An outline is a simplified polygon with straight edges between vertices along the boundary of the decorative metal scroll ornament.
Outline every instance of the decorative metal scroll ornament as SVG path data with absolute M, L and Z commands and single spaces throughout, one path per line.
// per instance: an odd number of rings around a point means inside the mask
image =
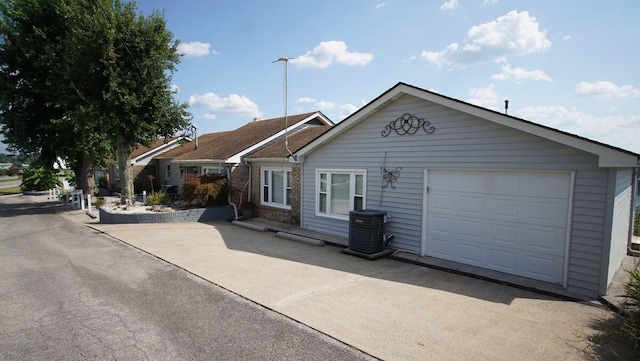
M 394 183 L 398 180 L 402 167 L 398 167 L 393 170 L 389 170 L 383 167 L 381 167 L 382 174 L 383 178 L 383 186 L 381 187 L 385 188 L 389 186 L 393 189 L 395 189 Z
M 413 135 L 421 128 L 428 134 L 434 133 L 435 127 L 430 124 L 430 122 L 422 118 L 417 117 L 408 113 L 406 113 L 399 117 L 395 120 L 386 125 L 383 131 L 381 131 L 381 135 L 384 137 L 388 136 L 393 129 L 398 135 L 407 135 L 405 134 Z

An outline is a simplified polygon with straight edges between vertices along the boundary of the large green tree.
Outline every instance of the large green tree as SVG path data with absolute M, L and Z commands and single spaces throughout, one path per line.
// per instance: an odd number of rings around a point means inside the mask
M 133 189 L 129 156 L 132 149 L 141 144 L 146 144 L 160 136 L 171 136 L 188 125 L 189 117 L 185 104 L 175 102 L 169 90 L 171 77 L 179 60 L 176 41 L 166 27 L 166 21 L 161 13 L 155 12 L 147 17 L 137 14 L 135 2 L 124 3 L 116 0 L 0 0 L 0 124 L 7 143 L 14 149 L 29 154 L 39 153 L 42 164 L 50 167 L 58 156 L 66 159 L 76 172 L 80 185 L 88 192 L 93 184 L 92 176 L 94 165 L 103 166 L 116 149 L 123 183 L 123 195 L 131 201 Z
M 141 144 L 146 145 L 158 137 L 168 137 L 188 127 L 190 114 L 186 111 L 187 105 L 175 102 L 170 88 L 171 77 L 179 60 L 177 49 L 178 42 L 174 40 L 171 32 L 167 30 L 165 18 L 157 11 L 146 17 L 136 14 L 134 3 L 121 4 L 115 1 L 111 9 L 113 16 L 107 16 L 109 33 L 108 42 L 104 57 L 105 73 L 107 80 L 107 87 L 103 93 L 101 112 L 109 118 L 106 128 L 114 141 L 121 174 L 123 195 L 130 200 L 133 192 L 133 183 L 129 156 L 133 148 Z

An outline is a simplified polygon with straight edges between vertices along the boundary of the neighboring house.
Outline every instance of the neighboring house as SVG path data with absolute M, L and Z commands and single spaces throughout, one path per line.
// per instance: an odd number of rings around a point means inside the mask
M 344 237 L 349 235 L 349 210 L 361 209 L 386 211 L 390 217 L 390 232 L 395 236 L 389 246 L 395 249 L 435 258 L 453 267 L 457 264 L 466 264 L 553 284 L 567 293 L 589 298 L 603 295 L 626 254 L 631 232 L 632 187 L 640 160 L 640 155 L 467 103 L 402 83 L 398 84 L 295 153 L 302 165 L 301 228 Z
M 305 129 L 309 128 L 333 126 L 333 122 L 320 112 L 311 112 L 292 116 L 261 120 L 257 119 L 235 130 L 223 132 L 204 134 L 199 137 L 197 146 L 192 142 L 155 156 L 161 178 L 166 185 L 178 186 L 181 192 L 184 176 L 188 174 L 200 175 L 205 174 L 228 174 L 232 191 L 232 203 L 239 206 L 243 203 L 251 200 L 250 177 L 251 167 L 244 161 L 245 157 L 263 148 L 273 146 L 280 140 L 288 137 L 297 133 L 306 134 Z M 277 163 L 284 158 L 278 155 Z
M 175 148 L 180 147 L 184 142 L 188 142 L 192 139 L 184 136 L 179 136 L 163 139 L 159 139 L 149 144 L 149 146 L 139 146 L 133 150 L 130 156 L 133 171 L 134 183 L 145 185 L 148 183 L 147 175 L 152 175 L 157 178 L 158 174 L 157 162 L 151 160 L 156 156 Z M 117 160 L 110 160 L 108 168 L 108 179 L 113 187 L 117 189 L 120 187 L 119 169 Z M 162 184 L 162 180 L 158 180 L 158 184 Z
M 322 134 L 331 129 L 332 125 L 309 125 L 282 138 L 272 144 L 258 150 L 243 158 L 250 165 L 250 179 L 249 188 L 246 193 L 251 195 L 250 200 L 255 206 L 255 215 L 267 219 L 289 224 L 299 224 L 300 218 L 300 184 L 301 179 L 300 164 L 289 163 L 289 156 Z

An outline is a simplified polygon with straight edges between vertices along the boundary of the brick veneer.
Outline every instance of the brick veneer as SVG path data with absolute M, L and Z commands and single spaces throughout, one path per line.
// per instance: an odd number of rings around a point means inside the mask
M 262 167 L 256 166 L 252 167 L 252 180 L 251 184 L 252 188 L 252 200 L 256 207 L 254 213 L 255 216 L 288 224 L 293 224 L 298 225 L 300 222 L 300 189 L 301 181 L 300 176 L 301 174 L 299 165 L 292 165 L 292 181 L 291 210 L 268 206 L 260 204 L 261 197 L 260 195 L 262 191 L 261 186 L 261 171 Z

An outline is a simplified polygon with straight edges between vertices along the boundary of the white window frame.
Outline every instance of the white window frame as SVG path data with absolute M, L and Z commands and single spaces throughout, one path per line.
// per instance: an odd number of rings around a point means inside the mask
M 168 180 L 171 180 L 171 163 L 167 163 L 166 173 L 166 177 L 164 177 Z
M 274 167 L 262 167 L 260 171 L 260 198 L 262 205 L 291 210 L 291 202 L 287 194 L 293 192 L 293 178 L 292 168 Z M 273 202 L 273 187 L 272 189 L 273 181 L 273 172 L 283 172 L 283 203 Z M 265 200 L 265 187 L 267 190 L 268 200 Z M 268 181 L 265 180 L 265 172 L 268 172 Z M 288 200 L 290 204 L 286 204 Z M 291 182 L 288 181 L 291 177 Z
M 354 170 L 338 169 L 316 169 L 315 212 L 315 216 L 324 217 L 345 220 L 349 220 L 349 214 L 332 213 L 330 198 L 331 200 L 331 181 L 332 176 L 337 174 L 344 175 L 349 175 L 349 211 L 354 210 L 356 195 L 362 199 L 362 209 L 366 209 L 366 197 L 367 171 L 363 169 Z M 356 175 L 362 176 L 362 194 L 356 194 Z M 326 182 L 327 186 L 325 190 L 321 192 L 321 175 L 326 174 Z M 321 211 L 321 194 L 325 194 L 325 211 Z

